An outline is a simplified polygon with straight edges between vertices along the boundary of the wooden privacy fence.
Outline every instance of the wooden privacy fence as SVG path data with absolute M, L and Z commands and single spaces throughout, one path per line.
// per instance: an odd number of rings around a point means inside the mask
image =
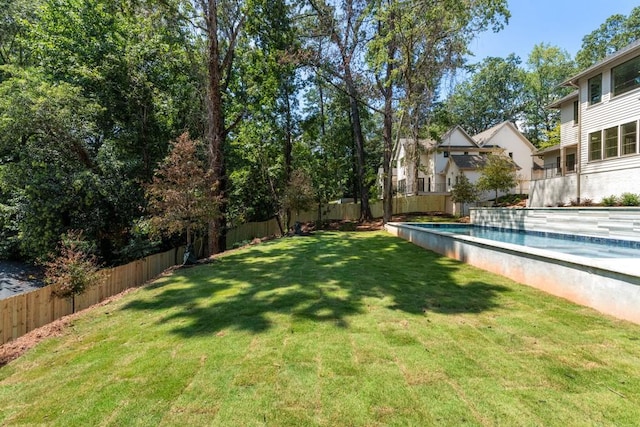
M 405 197 L 394 197 L 393 202 L 393 214 L 401 214 L 420 212 L 453 212 L 451 197 L 443 194 L 428 195 Z M 276 220 L 272 219 L 268 221 L 242 224 L 227 231 L 227 247 L 231 248 L 234 244 L 260 237 L 276 235 L 280 233 Z M 346 220 L 357 221 L 360 216 L 360 205 L 354 203 L 340 204 L 336 203 L 322 206 L 322 218 L 330 220 Z M 299 213 L 292 213 L 292 223 L 296 221 L 307 222 L 318 220 L 318 209 Z M 383 206 L 382 201 L 376 201 L 371 204 L 372 217 L 377 218 L 383 217 Z
M 5 299 L 0 300 L 0 345 L 15 339 L 37 328 L 52 322 L 66 315 L 72 314 L 73 306 L 71 299 L 61 299 L 52 295 L 51 287 L 47 286 L 40 289 Z M 101 270 L 104 279 L 98 284 L 89 288 L 86 292 L 75 297 L 75 303 L 76 311 L 84 309 L 120 292 L 132 287 L 138 286 L 157 276 L 166 269 L 183 262 L 184 247 L 180 247 L 120 266 Z
M 73 312 L 73 303 L 69 300 L 52 297 L 50 287 L 45 287 L 31 292 L 0 300 L 0 345 L 5 343 Z M 184 247 L 157 254 L 120 266 L 103 270 L 104 280 L 99 284 L 90 288 L 84 293 L 75 297 L 76 311 L 81 310 L 129 288 L 138 286 L 155 277 L 167 268 L 182 263 Z M 393 214 L 399 214 L 417 212 L 451 212 L 450 196 L 433 195 L 393 198 Z M 280 232 L 276 221 L 272 219 L 264 222 L 243 224 L 228 231 L 227 236 L 227 244 L 230 249 L 235 243 L 259 237 L 276 235 Z M 322 218 L 332 220 L 357 220 L 360 215 L 360 206 L 354 203 L 325 205 L 322 210 Z M 292 221 L 314 221 L 319 217 L 316 210 L 293 215 Z M 380 218 L 383 214 L 382 200 L 371 203 L 372 216 Z

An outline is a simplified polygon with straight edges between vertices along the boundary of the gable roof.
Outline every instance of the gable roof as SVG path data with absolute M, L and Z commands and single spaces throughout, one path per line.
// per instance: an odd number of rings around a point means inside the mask
M 479 147 L 477 143 L 460 125 L 456 125 L 450 129 L 441 137 L 438 147 Z M 453 145 L 451 144 L 452 138 L 457 132 L 462 136 L 462 140 L 468 143 L 463 145 L 457 144 Z
M 464 170 L 473 170 L 481 168 L 485 166 L 487 162 L 486 156 L 475 154 L 468 155 L 450 155 L 450 161 L 454 163 L 459 169 Z
M 469 155 L 451 155 L 448 161 L 453 163 L 461 170 L 475 170 L 480 169 L 486 165 L 488 161 L 488 157 L 484 155 L 474 154 Z M 508 160 L 518 170 L 522 169 L 511 157 L 505 156 L 501 156 Z M 444 169 L 448 169 L 448 166 Z
M 578 74 L 568 79 L 560 85 L 563 86 L 574 86 L 582 78 L 596 70 L 604 67 L 608 65 L 622 57 L 628 54 L 635 53 L 636 51 L 640 51 L 640 38 L 625 47 L 604 58 L 604 59 L 589 67 Z
M 489 144 L 492 138 L 497 134 L 504 128 L 510 129 L 512 132 L 534 152 L 536 148 L 520 131 L 514 123 L 510 121 L 505 121 L 488 129 L 472 137 L 477 142 L 479 146 L 484 148 L 495 147 L 506 148 L 500 146 L 497 144 Z
M 547 108 L 551 108 L 556 109 L 560 108 L 562 104 L 563 104 L 574 99 L 578 99 L 579 92 L 580 91 L 576 90 L 571 93 L 563 97 L 548 105 Z

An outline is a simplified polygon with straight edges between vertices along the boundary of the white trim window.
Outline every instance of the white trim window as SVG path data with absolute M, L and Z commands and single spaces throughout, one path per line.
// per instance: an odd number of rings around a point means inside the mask
M 588 139 L 589 143 L 589 161 L 602 160 L 602 134 L 601 130 L 596 132 L 589 133 Z
M 613 96 L 619 95 L 640 87 L 640 55 L 613 68 L 611 74 L 611 83 Z
M 622 155 L 637 154 L 637 122 L 632 122 L 621 125 L 621 131 Z
M 618 157 L 618 127 L 616 126 L 604 130 L 604 159 Z
M 602 74 L 597 74 L 599 75 L 593 77 L 588 80 L 588 94 L 589 104 L 592 105 L 599 103 L 602 99 Z

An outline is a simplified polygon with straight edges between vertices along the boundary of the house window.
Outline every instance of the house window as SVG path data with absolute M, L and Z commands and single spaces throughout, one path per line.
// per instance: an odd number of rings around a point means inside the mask
M 402 194 L 405 194 L 406 192 L 406 180 L 404 179 L 398 181 L 398 192 Z
M 556 174 L 560 175 L 562 173 L 561 164 L 561 157 L 559 156 L 557 157 L 556 158 Z
M 579 124 L 578 123 L 579 117 L 579 103 L 578 101 L 574 101 L 573 106 L 573 120 L 575 125 Z
M 628 92 L 640 86 L 640 55 L 612 69 L 611 80 L 614 96 Z
M 588 91 L 589 101 L 590 105 L 592 105 L 601 102 L 602 92 L 602 74 L 600 74 L 588 80 Z
M 449 153 L 448 151 L 444 151 L 443 154 L 445 158 L 448 158 L 449 157 Z
M 637 151 L 637 122 L 630 122 L 621 126 L 622 152 L 623 155 L 631 154 L 635 154 Z
M 605 158 L 610 158 L 618 156 L 618 126 L 610 128 L 604 130 L 605 138 Z
M 566 161 L 566 171 L 569 172 L 575 172 L 575 168 L 576 164 L 575 159 L 575 154 L 571 153 L 572 154 L 567 154 Z
M 598 160 L 602 160 L 602 136 L 600 131 L 589 134 L 589 161 Z

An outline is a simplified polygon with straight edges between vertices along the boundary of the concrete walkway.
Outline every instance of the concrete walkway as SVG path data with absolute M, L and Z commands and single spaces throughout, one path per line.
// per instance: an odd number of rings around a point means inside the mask
M 8 298 L 19 294 L 28 292 L 43 286 L 40 270 L 34 266 L 18 262 L 0 260 L 0 299 Z

